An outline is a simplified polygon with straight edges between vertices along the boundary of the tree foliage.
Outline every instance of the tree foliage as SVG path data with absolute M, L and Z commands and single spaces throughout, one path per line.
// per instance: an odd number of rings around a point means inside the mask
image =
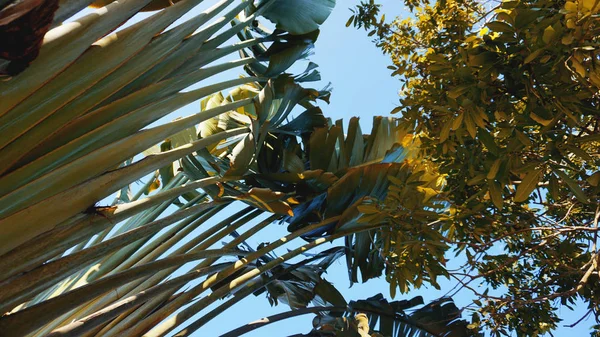
M 598 283 L 598 223 L 600 215 L 600 101 L 599 2 L 594 0 L 553 1 L 549 0 L 508 0 L 490 4 L 471 0 L 405 0 L 411 15 L 386 22 L 379 5 L 372 1 L 363 3 L 354 10 L 348 24 L 368 31 L 382 51 L 392 57 L 391 69 L 401 82 L 399 106 L 392 112 L 400 114 L 400 127 L 414 136 L 421 160 L 436 168 L 444 182 L 440 193 L 433 197 L 443 208 L 430 216 L 431 226 L 413 226 L 401 216 L 402 204 L 389 197 L 376 203 L 379 216 L 389 219 L 394 238 L 377 246 L 385 251 L 388 280 L 402 292 L 421 286 L 423 279 L 416 270 L 426 270 L 431 284 L 435 285 L 435 276 L 447 276 L 459 283 L 460 288 L 474 293 L 472 328 L 485 327 L 497 335 L 512 331 L 521 336 L 539 335 L 552 330 L 561 320 L 556 311 L 562 307 L 571 308 L 580 300 L 592 316 L 598 317 L 600 301 Z M 445 262 L 458 254 L 465 265 L 450 269 Z M 429 252 L 438 259 L 423 261 L 423 252 Z
M 328 121 L 315 101 L 329 101 L 329 87 L 318 91 L 303 86 L 320 78 L 315 64 L 309 62 L 305 71 L 295 74 L 285 73 L 294 62 L 306 57 L 336 1 L 306 0 L 215 1 L 203 12 L 193 12 L 201 0 L 61 1 L 57 10 L 37 27 L 27 26 L 46 2 L 0 0 L 0 29 L 32 35 L 15 53 L 34 51 L 0 64 L 8 70 L 0 85 L 0 336 L 188 336 L 249 295 L 266 293 L 269 302 L 315 313 L 335 305 L 347 312 L 346 301 L 322 275 L 330 264 L 345 254 L 352 280 L 361 272 L 364 280 L 382 274 L 382 259 L 371 248 L 371 236 L 386 222 L 365 220 L 359 209 L 366 201 L 385 199 L 392 179 L 410 184 L 410 194 L 429 184 L 418 161 L 407 161 L 406 135 L 393 118 L 375 117 L 371 134 L 364 135 L 356 118 L 351 120 L 345 133 L 343 121 Z M 423 308 L 420 326 L 403 324 L 406 337 L 432 331 L 442 334 L 449 330 L 461 337 L 469 334 L 450 300 L 444 300 L 439 309 Z M 277 240 L 251 245 L 264 237 L 264 229 L 285 223 L 290 233 Z M 156 122 L 194 101 L 199 112 L 168 122 Z M 248 74 L 206 86 L 204 80 L 233 68 Z M 345 244 L 310 256 L 307 252 L 335 239 L 344 239 Z M 76 20 L 67 19 L 91 4 L 96 10 Z M 277 26 L 272 32 L 258 21 L 266 18 Z M 131 20 L 139 11 L 151 11 L 144 20 Z M 417 199 L 414 212 L 425 206 L 428 200 Z M 239 58 L 223 62 L 222 57 L 237 54 Z

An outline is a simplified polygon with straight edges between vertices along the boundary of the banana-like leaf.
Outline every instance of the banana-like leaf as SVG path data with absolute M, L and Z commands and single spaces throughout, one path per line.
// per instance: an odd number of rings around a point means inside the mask
M 24 101 L 0 117 L 0 149 L 46 118 L 62 105 L 76 97 L 110 73 L 148 44 L 152 38 L 197 4 L 201 0 L 187 0 L 160 12 L 134 25 L 116 33 L 111 34 L 96 42 L 68 68 L 42 87 L 37 90 Z M 80 76 L 83 72 L 87 76 Z
M 126 271 L 109 276 L 95 282 L 89 283 L 72 291 L 39 304 L 18 312 L 11 315 L 0 317 L 0 328 L 3 332 L 15 335 L 22 335 L 31 332 L 47 323 L 50 320 L 59 316 L 61 312 L 68 311 L 75 308 L 80 305 L 121 285 L 142 277 L 153 274 L 161 270 L 169 267 L 178 266 L 196 260 L 211 257 L 218 257 L 230 255 L 238 256 L 247 254 L 237 250 L 233 251 L 227 250 L 207 250 L 200 252 L 171 257 L 126 270 Z
M 306 262 L 322 259 L 322 261 L 312 264 L 304 264 L 300 266 L 294 265 L 284 264 L 275 268 L 261 277 L 268 279 L 273 275 L 281 275 L 269 282 L 265 282 L 265 288 L 253 293 L 257 296 L 266 290 L 268 293 L 269 302 L 273 305 L 277 305 L 279 301 L 286 304 L 293 309 L 303 308 L 312 302 L 324 305 L 329 303 L 335 305 L 342 303 L 345 305 L 345 301 L 336 289 L 329 282 L 322 278 L 322 275 L 330 265 L 345 253 L 345 247 L 336 247 L 324 251 L 309 258 Z M 274 258 L 264 257 L 260 260 L 266 264 Z
M 450 298 L 441 298 L 415 310 L 414 308 L 423 304 L 423 298 L 419 296 L 408 300 L 388 302 L 382 295 L 378 294 L 365 300 L 351 301 L 342 317 L 330 314 L 318 313 L 313 322 L 314 327 L 312 332 L 303 336 L 345 336 L 349 335 L 371 337 L 379 336 L 394 337 L 441 336 L 471 337 L 478 336 L 467 328 L 467 322 L 461 319 L 461 313 Z M 414 310 L 411 314 L 408 310 Z
M 336 0 L 277 0 L 263 15 L 278 26 L 276 27 L 296 35 L 306 34 L 315 30 L 326 20 L 336 4 Z M 257 2 L 259 6 L 265 3 L 265 0 Z
M 199 277 L 224 268 L 231 264 L 228 263 L 195 270 L 191 272 L 155 286 L 149 288 L 137 294 L 124 299 L 94 313 L 53 331 L 48 336 L 82 335 L 84 333 L 88 332 L 98 326 L 106 323 L 123 313 L 141 304 L 151 300 L 160 294 L 178 287 L 182 286 L 188 282 Z
M 367 178 L 369 169 L 351 166 L 400 161 L 402 152 L 393 120 L 378 120 L 372 136 L 362 137 L 357 121 L 351 124 L 349 137 L 345 137 L 340 120 L 332 129 L 312 101 L 329 97 L 327 92 L 303 88 L 297 83 L 319 79 L 314 63 L 298 76 L 283 74 L 296 60 L 305 56 L 319 33 L 316 29 L 328 15 L 335 2 L 263 0 L 255 7 L 253 1 L 221 0 L 205 11 L 166 31 L 168 27 L 192 9 L 200 0 L 184 0 L 174 3 L 156 0 L 95 1 L 96 12 L 72 23 L 55 22 L 36 59 L 26 71 L 0 84 L 0 121 L 4 121 L 0 143 L 0 267 L 9 271 L 1 276 L 0 310 L 12 313 L 0 319 L 0 324 L 18 335 L 139 335 L 146 331 L 155 336 L 174 329 L 198 311 L 263 275 L 278 276 L 268 282 L 274 299 L 284 293 L 293 307 L 309 303 L 343 303 L 343 298 L 319 275 L 342 252 L 325 251 L 321 263 L 293 267 L 284 262 L 324 242 L 372 228 L 358 223 L 355 214 L 344 212 L 343 205 L 352 210 L 366 196 L 381 195 L 379 179 L 354 186 L 361 191 L 345 199 L 335 193 L 328 211 L 320 201 L 340 181 L 348 183 L 355 169 Z M 180 264 L 204 254 L 231 234 L 234 238 L 222 249 L 237 250 L 245 241 L 297 209 L 305 213 L 320 209 L 313 217 L 304 217 L 296 232 L 257 251 L 239 253 L 240 260 L 193 287 L 185 286 L 202 275 L 198 270 L 211 270 L 220 255 L 203 260 L 190 271 L 170 281 Z M 337 228 L 328 238 L 320 238 L 271 261 L 273 250 L 296 238 L 332 226 Z M 201 100 L 200 113 L 148 129 L 149 125 L 182 106 Z M 214 75 L 240 67 L 254 75 L 210 85 L 202 83 Z M 56 19 L 62 21 L 91 1 L 63 0 Z M 288 31 L 269 32 L 253 23 L 263 14 Z M 121 25 L 141 10 L 159 10 L 145 20 L 121 29 Z M 238 199 L 251 206 L 235 214 L 225 206 Z M 121 194 L 112 205 L 103 207 L 96 203 L 116 192 Z M 208 64 L 238 51 L 241 58 L 219 64 Z M 180 312 L 204 291 L 211 289 L 215 291 Z M 320 156 L 317 150 L 317 139 L 324 139 L 326 151 Z M 229 212 L 225 219 L 213 224 L 217 212 Z M 280 8 L 293 8 L 285 21 Z M 306 110 L 291 119 L 298 104 Z M 223 45 L 237 35 L 241 42 Z M 202 326 L 194 323 L 183 336 Z M 233 90 L 225 96 L 220 91 L 233 85 Z M 264 213 L 276 213 L 262 220 L 257 217 Z M 199 82 L 201 88 L 182 93 Z M 250 223 L 249 229 L 238 235 L 237 231 Z M 139 155 L 153 146 L 156 152 Z M 332 214 L 331 219 L 321 220 L 324 213 Z
M 7 168 L 11 167 L 8 163 L 24 164 L 56 147 L 55 143 L 57 136 L 64 143 L 73 139 L 73 129 L 63 129 L 63 125 L 84 114 L 107 98 L 116 91 L 160 61 L 182 42 L 184 38 L 210 19 L 215 16 L 222 5 L 212 11 L 208 10 L 183 24 L 156 37 L 142 50 L 128 59 L 126 63 L 95 84 L 88 90 L 56 111 L 29 131 L 10 144 L 0 152 L 0 156 L 7 164 Z M 56 125 L 62 126 L 57 130 Z M 36 147 L 35 151 L 29 151 Z
M 149 173 L 185 155 L 204 148 L 209 144 L 237 135 L 245 133 L 246 129 L 242 128 L 235 130 L 227 131 L 158 155 L 152 156 L 134 164 L 114 171 L 110 171 L 80 184 L 35 204 L 26 209 L 12 214 L 0 220 L 0 224 L 3 228 L 2 244 L 0 254 L 8 251 L 29 239 L 38 235 L 50 229 L 61 222 L 87 209 L 89 205 L 119 190 L 122 186 L 132 182 L 139 177 Z
M 33 293 L 44 287 L 50 283 L 56 281 L 56 278 L 73 271 L 82 265 L 86 265 L 106 254 L 109 253 L 143 238 L 155 234 L 163 228 L 189 216 L 214 206 L 211 202 L 208 204 L 201 204 L 175 213 L 142 227 L 137 228 L 79 252 L 46 264 L 29 272 L 12 279 L 5 280 L 1 283 L 4 288 L 0 296 L 2 303 L 0 307 L 4 310 L 18 302 L 28 298 Z

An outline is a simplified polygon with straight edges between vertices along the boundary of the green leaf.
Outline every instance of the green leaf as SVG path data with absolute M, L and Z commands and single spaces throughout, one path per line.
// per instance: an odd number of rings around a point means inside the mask
M 470 179 L 467 181 L 467 185 L 470 186 L 476 185 L 480 183 L 485 179 L 486 175 L 483 174 L 479 174 L 474 177 Z
M 469 84 L 464 84 L 466 85 L 461 85 L 454 87 L 447 92 L 447 96 L 453 99 L 455 99 L 457 98 L 469 90 L 469 88 L 473 87 L 473 85 Z
M 518 186 L 514 198 L 514 202 L 522 202 L 527 200 L 532 191 L 536 188 L 542 177 L 541 173 L 544 171 L 541 169 L 533 169 L 528 172 Z
M 538 123 L 544 126 L 547 126 L 551 124 L 552 120 L 547 120 L 539 116 L 532 112 L 530 114 L 530 118 L 537 122 Z
M 166 152 L 155 155 L 118 170 L 109 171 L 103 174 L 66 190 L 51 197 L 34 204 L 25 210 L 15 213 L 0 220 L 0 225 L 4 229 L 3 234 L 0 238 L 0 253 L 3 253 L 48 230 L 78 213 L 83 211 L 99 200 L 115 192 L 125 185 L 173 161 L 193 152 L 198 151 L 213 143 L 248 132 L 246 128 L 240 128 L 223 132 L 197 141 L 189 145 Z M 38 224 L 32 227 L 31 224 Z
M 583 203 L 587 203 L 588 202 L 588 198 L 587 197 L 579 185 L 578 182 L 571 178 L 564 172 L 561 170 L 555 170 L 554 173 L 555 173 L 567 184 L 569 188 L 574 194 L 579 201 Z
M 0 116 L 9 110 L 46 83 L 74 61 L 95 42 L 100 38 L 120 25 L 147 4 L 151 0 L 137 0 L 124 2 L 113 2 L 103 9 L 77 20 L 72 24 L 59 26 L 48 32 L 37 59 L 24 71 L 9 82 L 0 82 Z
M 504 201 L 502 193 L 502 188 L 498 182 L 492 180 L 488 180 L 489 193 L 493 204 L 500 210 L 502 210 Z
M 498 21 L 493 21 L 486 24 L 487 27 L 494 31 L 499 32 L 514 33 L 514 28 L 508 24 L 504 22 Z
M 542 48 L 540 49 L 538 49 L 533 52 L 524 59 L 523 64 L 527 64 L 533 61 L 534 60 L 544 52 L 544 49 Z
M 470 136 L 474 139 L 476 138 L 477 132 L 477 127 L 470 113 L 467 113 L 464 119 L 467 130 Z
M 500 167 L 502 163 L 502 160 L 500 159 L 496 159 L 490 168 L 490 169 L 486 177 L 488 179 L 492 179 L 496 178 L 496 176 Z
M 317 284 L 313 290 L 315 294 L 320 296 L 322 299 L 335 306 L 346 306 L 347 303 L 342 294 L 329 282 L 323 279 L 317 283 Z
M 344 26 L 348 27 L 352 24 L 354 20 L 354 16 L 351 16 L 346 23 L 346 25 Z
M 555 175 L 551 174 L 549 181 L 549 192 L 552 198 L 556 201 L 560 200 L 559 187 L 559 183 Z
M 254 159 L 255 154 L 256 150 L 256 146 L 254 138 L 253 133 L 248 133 L 250 134 L 245 135 L 243 140 L 239 142 L 234 148 L 229 156 L 230 160 L 230 166 L 229 170 L 224 174 L 227 176 L 241 176 L 249 170 L 251 164 Z
M 86 90 L 114 71 L 126 61 L 148 45 L 154 36 L 159 33 L 190 9 L 201 0 L 197 0 L 171 7 L 117 33 L 113 33 L 96 42 L 72 64 L 50 81 L 46 83 L 25 100 L 5 114 L 0 117 L 0 147 L 3 147 L 49 116 L 59 108 L 79 95 L 83 94 Z M 54 125 L 54 129 L 60 126 Z
M 452 125 L 452 121 L 448 121 L 446 122 L 445 122 L 440 133 L 439 142 L 440 144 L 444 142 L 448 139 Z
M 276 24 L 277 28 L 287 31 L 295 35 L 299 35 L 308 33 L 318 29 L 320 24 L 324 23 L 332 11 L 336 4 L 336 0 L 273 0 L 266 5 L 270 6 L 264 11 L 263 16 Z M 267 0 L 259 1 L 259 8 L 267 2 Z
M 173 256 L 122 271 L 122 272 L 105 277 L 99 280 L 85 285 L 62 295 L 20 311 L 7 317 L 0 321 L 0 327 L 3 332 L 8 332 L 13 335 L 24 335 L 42 326 L 63 313 L 67 312 L 105 293 L 110 290 L 137 279 L 148 276 L 167 268 L 175 266 L 179 266 L 192 261 L 212 257 L 218 257 L 230 255 L 246 255 L 245 252 L 238 250 L 231 250 L 215 249 L 193 253 Z M 203 270 L 200 275 L 207 274 L 216 268 L 211 268 L 208 270 Z

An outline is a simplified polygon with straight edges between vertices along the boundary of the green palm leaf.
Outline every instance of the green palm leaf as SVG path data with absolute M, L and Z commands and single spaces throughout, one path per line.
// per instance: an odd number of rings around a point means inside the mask
M 274 298 L 300 308 L 310 301 L 338 305 L 343 299 L 321 276 L 325 269 L 348 248 L 329 250 L 291 266 L 288 261 L 328 241 L 364 233 L 376 227 L 359 222 L 358 206 L 365 197 L 384 197 L 388 182 L 381 177 L 399 172 L 402 138 L 393 119 L 377 119 L 371 136 L 363 136 L 356 119 L 351 121 L 348 135 L 344 135 L 341 121 L 331 128 L 314 100 L 328 100 L 329 92 L 303 88 L 300 83 L 320 78 L 313 64 L 296 76 L 285 73 L 296 60 L 304 58 L 318 35 L 318 26 L 327 18 L 335 2 L 267 0 L 253 1 L 221 0 L 186 21 L 176 23 L 201 0 L 164 1 L 154 0 L 95 1 L 96 12 L 69 23 L 67 19 L 93 1 L 63 0 L 37 58 L 21 73 L 0 84 L 0 270 L 7 271 L 0 276 L 1 334 L 31 336 L 92 335 L 163 335 L 181 327 L 181 323 L 237 290 L 240 298 L 266 290 Z M 255 251 L 244 242 L 277 221 L 288 221 L 293 231 L 289 235 Z M 151 125 L 181 107 L 200 101 L 199 113 L 156 126 Z M 250 76 L 204 84 L 209 79 L 231 69 L 244 69 Z M 270 258 L 279 248 L 302 236 L 309 241 L 276 258 Z M 217 315 L 218 311 L 208 313 L 178 334 L 186 336 Z M 276 23 L 278 29 L 273 32 L 252 25 L 261 15 Z M 138 12 L 158 10 L 142 21 L 122 27 Z M 341 195 L 346 183 L 359 191 L 349 197 Z M 318 216 L 306 217 L 307 205 L 319 209 Z M 220 58 L 238 53 L 239 59 L 219 63 Z M 233 239 L 215 251 L 210 249 L 229 236 Z M 111 206 L 97 205 L 116 194 Z M 224 302 L 222 310 L 236 303 L 237 299 Z M 312 151 L 322 141 L 326 151 Z M 213 220 L 220 214 L 227 214 L 221 222 Z M 227 45 L 236 35 L 240 41 Z M 183 91 L 199 83 L 198 89 Z M 198 260 L 191 268 L 186 263 Z

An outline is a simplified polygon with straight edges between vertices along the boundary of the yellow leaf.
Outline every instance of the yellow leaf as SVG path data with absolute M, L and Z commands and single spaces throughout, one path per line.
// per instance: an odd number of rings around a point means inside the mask
M 589 80 L 597 87 L 600 87 L 600 76 L 598 76 L 597 71 L 593 72 L 590 72 L 588 75 Z
M 544 43 L 548 44 L 553 41 L 554 38 L 556 33 L 553 27 L 552 26 L 548 26 L 544 31 L 543 36 L 542 38 Z
M 523 63 L 526 64 L 530 63 L 532 61 L 538 57 L 542 52 L 543 54 L 544 49 L 538 49 L 530 54 L 530 55 L 526 57 Z
M 581 0 L 583 3 L 583 8 L 589 11 L 592 11 L 596 3 L 596 0 Z
M 474 121 L 470 114 L 469 113 L 466 117 L 465 115 L 465 123 L 467 130 L 472 138 L 474 139 L 476 138 L 477 128 Z
M 548 62 L 552 57 L 551 55 L 547 55 L 543 56 L 540 60 L 540 63 L 544 64 Z
M 574 58 L 572 58 L 572 64 L 575 69 L 575 70 L 580 76 L 585 78 L 585 77 L 587 73 L 586 69 L 579 61 Z
M 222 183 L 218 182 L 216 185 L 219 189 L 219 191 L 217 197 L 219 198 L 223 196 L 225 191 L 224 186 Z
M 375 205 L 358 205 L 357 208 L 360 213 L 367 214 L 375 214 L 379 213 L 379 211 Z
M 463 119 L 464 115 L 464 113 L 462 112 L 460 113 L 459 113 L 457 117 L 453 120 L 452 126 L 452 130 L 457 130 L 462 124 Z
M 500 159 L 496 159 L 490 168 L 490 169 L 486 177 L 488 179 L 494 179 L 496 176 L 500 167 L 502 160 Z
M 574 13 L 578 12 L 577 5 L 576 3 L 571 1 L 567 1 L 564 6 L 564 7 L 566 11 Z
M 424 194 L 423 199 L 423 203 L 427 203 L 430 199 L 438 194 L 438 191 L 435 190 L 431 188 L 418 186 L 417 189 L 420 192 Z
M 160 186 L 160 181 L 157 177 L 148 188 L 146 195 L 147 194 L 148 194 L 155 190 L 157 190 Z
M 552 121 L 553 120 L 546 120 L 532 112 L 530 114 L 530 118 L 534 120 L 536 122 L 544 126 L 548 126 Z
M 561 43 L 565 45 L 567 45 L 571 44 L 574 40 L 574 38 L 572 34 L 570 34 L 563 36 L 561 39 Z
M 586 179 L 592 186 L 598 186 L 600 183 L 600 171 L 597 171 Z
M 452 123 L 453 122 L 449 121 L 445 123 L 441 130 L 440 135 L 439 142 L 440 144 L 444 142 L 448 139 L 450 132 L 452 124 Z

